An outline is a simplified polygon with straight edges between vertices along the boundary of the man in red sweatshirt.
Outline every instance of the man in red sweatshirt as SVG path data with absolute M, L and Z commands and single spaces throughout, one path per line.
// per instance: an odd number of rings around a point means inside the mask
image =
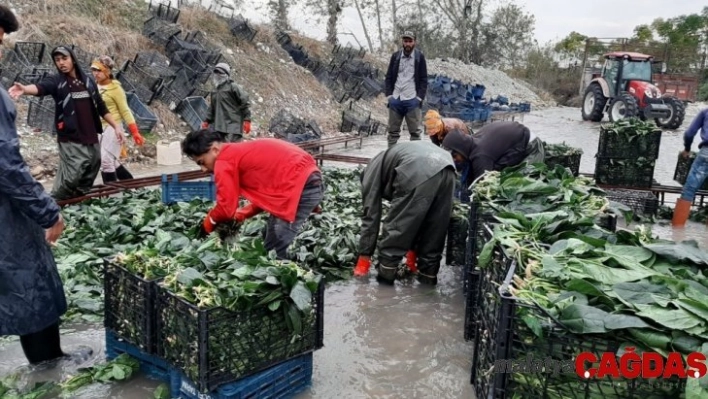
M 270 213 L 264 245 L 267 251 L 275 250 L 279 259 L 288 259 L 287 250 L 309 215 L 319 206 L 324 194 L 324 186 L 321 174 L 313 157 L 305 151 L 293 144 L 282 140 L 267 138 L 238 143 L 224 143 L 220 133 L 201 130 L 187 135 L 182 144 L 182 152 L 196 162 L 202 169 L 213 173 L 216 183 L 217 199 L 216 204 L 203 221 L 202 231 L 205 235 L 213 232 L 216 224 L 227 222 L 234 220 L 241 222 L 264 211 Z M 238 208 L 240 195 L 244 197 L 251 203 L 243 208 Z

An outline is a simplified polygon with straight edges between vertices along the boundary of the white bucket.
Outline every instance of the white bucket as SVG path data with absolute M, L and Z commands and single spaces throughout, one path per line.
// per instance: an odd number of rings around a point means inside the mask
M 168 142 L 166 141 L 161 141 L 156 144 L 157 160 L 157 164 L 167 166 L 176 165 L 180 165 L 182 161 L 181 145 L 179 141 Z

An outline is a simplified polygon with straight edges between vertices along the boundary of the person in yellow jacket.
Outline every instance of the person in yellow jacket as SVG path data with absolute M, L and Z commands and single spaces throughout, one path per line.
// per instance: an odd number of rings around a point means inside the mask
M 128 127 L 136 145 L 140 146 L 144 145 L 144 139 L 140 133 L 132 113 L 128 105 L 126 95 L 119 81 L 115 80 L 111 71 L 114 65 L 113 60 L 107 56 L 102 56 L 92 62 L 91 71 L 97 83 L 101 96 L 114 120 L 118 123 L 124 122 Z M 133 178 L 132 174 L 120 163 L 119 159 L 125 144 L 124 140 L 113 134 L 112 128 L 104 123 L 104 133 L 101 138 L 101 174 L 104 183 L 120 180 L 127 180 Z
M 424 118 L 424 124 L 426 132 L 430 137 L 432 142 L 439 147 L 443 140 L 448 133 L 455 130 L 459 130 L 464 133 L 469 135 L 471 133 L 467 125 L 462 120 L 455 118 L 442 118 L 438 111 L 434 110 L 428 110 Z

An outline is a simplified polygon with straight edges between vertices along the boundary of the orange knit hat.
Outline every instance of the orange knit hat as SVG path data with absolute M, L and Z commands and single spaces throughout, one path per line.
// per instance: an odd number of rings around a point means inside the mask
M 426 114 L 424 120 L 424 124 L 426 132 L 429 136 L 437 135 L 442 132 L 443 128 L 443 124 L 442 119 L 440 115 L 437 111 L 433 110 L 429 110 Z

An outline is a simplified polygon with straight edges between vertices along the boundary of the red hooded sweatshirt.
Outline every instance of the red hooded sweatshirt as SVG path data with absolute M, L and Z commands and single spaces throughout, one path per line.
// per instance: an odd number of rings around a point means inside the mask
M 209 214 L 215 223 L 223 223 L 234 219 L 241 195 L 256 207 L 290 223 L 294 222 L 300 199 L 305 184 L 310 175 L 319 170 L 313 157 L 307 152 L 295 145 L 280 139 L 265 138 L 239 143 L 223 144 L 214 166 L 214 173 L 217 191 L 217 203 Z

